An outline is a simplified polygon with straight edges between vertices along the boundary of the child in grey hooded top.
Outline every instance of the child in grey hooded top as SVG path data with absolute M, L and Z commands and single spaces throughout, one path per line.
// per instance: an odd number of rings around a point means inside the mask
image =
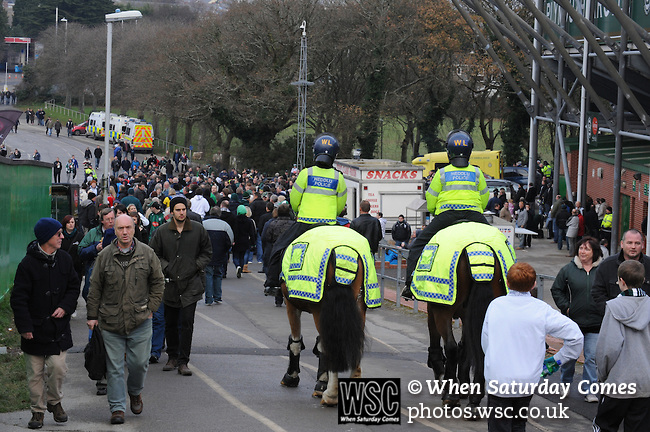
M 650 299 L 641 288 L 645 278 L 645 268 L 640 262 L 633 260 L 626 260 L 618 267 L 618 283 L 621 294 L 607 303 L 596 350 L 596 361 L 599 380 L 601 384 L 602 395 L 594 423 L 594 431 L 617 431 L 621 422 L 625 421 L 625 431 L 647 430 L 650 419 L 650 329 Z

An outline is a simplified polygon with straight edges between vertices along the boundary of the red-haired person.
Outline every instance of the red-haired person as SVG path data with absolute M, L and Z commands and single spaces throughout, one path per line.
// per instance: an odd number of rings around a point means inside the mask
M 488 406 L 514 412 L 512 416 L 495 416 L 495 410 L 491 411 L 488 421 L 488 431 L 514 431 L 525 430 L 526 416 L 516 416 L 520 409 L 528 407 L 534 393 L 534 387 L 538 382 L 543 371 L 549 374 L 558 369 L 560 364 L 577 358 L 583 349 L 583 336 L 577 324 L 544 302 L 532 297 L 530 292 L 536 285 L 536 272 L 529 263 L 516 263 L 510 267 L 507 276 L 508 294 L 494 299 L 488 307 L 483 325 L 481 342 L 485 357 L 485 369 L 484 373 L 488 395 Z M 564 344 L 554 357 L 544 360 L 546 334 L 564 340 Z

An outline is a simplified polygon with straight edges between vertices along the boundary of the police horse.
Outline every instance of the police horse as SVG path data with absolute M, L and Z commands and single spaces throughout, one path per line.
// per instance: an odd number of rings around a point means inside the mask
M 484 354 L 481 347 L 481 336 L 482 326 L 487 308 L 492 299 L 506 294 L 505 277 L 508 269 L 516 260 L 514 251 L 505 236 L 497 229 L 489 225 L 473 222 L 462 222 L 439 231 L 424 248 L 414 272 L 411 287 L 414 297 L 427 303 L 430 342 L 427 365 L 432 368 L 436 379 L 444 381 L 443 405 L 460 406 L 460 398 L 469 397 L 469 407 L 474 411 L 480 404 L 485 392 L 484 363 Z M 462 332 L 460 342 L 455 341 L 452 326 L 454 318 L 462 320 Z M 472 372 L 474 385 L 462 386 L 449 386 L 450 381 L 456 384 L 469 384 Z M 464 388 L 469 391 L 464 394 L 458 394 Z
M 299 365 L 300 353 L 305 347 L 301 333 L 301 313 L 305 311 L 312 314 L 319 335 L 313 351 L 319 360 L 316 385 L 313 393 L 313 397 L 321 397 L 321 404 L 331 406 L 338 404 L 338 373 L 350 369 L 352 378 L 361 377 L 360 361 L 363 353 L 365 336 L 364 331 L 366 311 L 368 307 L 380 307 L 381 301 L 374 263 L 367 240 L 363 236 L 348 228 L 337 226 L 321 226 L 310 229 L 295 240 L 284 253 L 282 264 L 282 292 L 286 300 L 288 318 L 291 330 L 287 348 L 289 352 L 289 366 L 281 382 L 285 387 L 296 387 L 299 383 Z

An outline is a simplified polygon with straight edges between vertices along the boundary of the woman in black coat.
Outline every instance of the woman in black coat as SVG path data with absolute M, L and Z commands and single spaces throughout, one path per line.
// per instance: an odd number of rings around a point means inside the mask
M 256 235 L 257 235 L 254 223 L 247 215 L 246 207 L 240 204 L 237 208 L 237 215 L 234 230 L 233 258 L 233 262 L 237 270 L 237 277 L 240 278 L 242 271 L 247 270 L 247 263 L 244 257 L 246 252 L 250 249 L 252 245 L 256 243 Z
M 85 274 L 83 262 L 78 254 L 78 246 L 84 236 L 83 230 L 77 228 L 77 223 L 72 215 L 66 215 L 62 221 L 64 239 L 62 241 L 61 249 L 67 252 L 71 256 L 75 270 L 76 271 L 80 281 Z

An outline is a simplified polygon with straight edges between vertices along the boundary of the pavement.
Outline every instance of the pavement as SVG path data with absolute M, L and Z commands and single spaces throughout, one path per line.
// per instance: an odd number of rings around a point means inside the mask
M 368 430 L 370 425 L 337 425 L 335 410 L 321 408 L 317 399 L 310 398 L 318 361 L 310 352 L 317 334 L 309 316 L 303 319 L 303 333 L 306 349 L 301 356 L 302 382 L 298 388 L 288 389 L 278 385 L 288 361 L 286 348 L 288 329 L 285 308 L 274 307 L 272 298 L 261 295 L 263 280 L 259 263 L 248 265 L 252 272 L 237 279 L 231 265 L 227 279 L 223 281 L 224 301 L 222 305 L 208 306 L 202 301 L 198 303 L 190 366 L 195 376 L 183 377 L 174 372 L 163 372 L 164 353 L 160 363 L 150 366 L 143 394 L 144 411 L 139 417 L 127 411 L 125 425 L 110 425 L 108 404 L 105 396 L 96 396 L 94 382 L 88 379 L 83 363 L 83 349 L 88 337 L 84 302 L 80 300 L 77 315 L 72 321 L 74 346 L 68 353 L 68 373 L 65 380 L 63 405 L 70 417 L 67 423 L 55 424 L 50 413 L 45 414 L 45 431 L 213 431 L 301 431 L 311 428 L 341 431 Z M 364 377 L 400 377 L 402 382 L 402 426 L 384 425 L 381 430 L 433 430 L 441 432 L 483 431 L 487 429 L 485 421 L 471 422 L 446 418 L 417 418 L 410 425 L 407 421 L 410 410 L 423 406 L 432 408 L 441 406 L 439 396 L 405 392 L 406 384 L 416 380 L 423 382 L 434 378 L 426 364 L 428 340 L 426 315 L 389 301 L 396 294 L 386 282 L 385 301 L 381 309 L 368 311 L 366 326 L 368 344 L 363 362 Z M 596 411 L 596 404 L 586 404 L 574 385 L 568 398 L 534 396 L 532 406 L 553 410 L 566 408 L 570 419 L 538 419 L 529 421 L 527 430 L 546 432 L 573 430 L 588 430 Z M 517 252 L 518 259 L 532 264 L 540 274 L 554 275 L 570 259 L 549 240 L 533 240 L 532 248 Z M 31 413 L 26 410 L 0 414 L 0 431 L 12 432 L 25 430 Z M 544 288 L 544 301 L 553 303 L 548 290 L 551 284 L 548 280 Z M 560 375 L 556 373 L 549 381 L 557 383 Z M 581 374 L 581 365 L 577 366 L 576 382 Z

